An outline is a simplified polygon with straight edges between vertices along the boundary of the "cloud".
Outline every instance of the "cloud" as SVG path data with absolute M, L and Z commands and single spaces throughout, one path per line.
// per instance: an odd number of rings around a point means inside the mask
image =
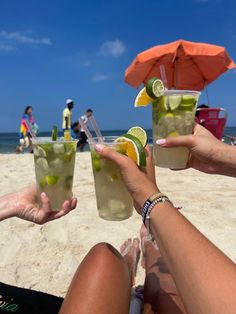
M 87 67 L 91 66 L 92 62 L 89 60 L 83 60 L 85 61 L 81 61 L 79 65 L 82 67 Z
M 10 45 L 0 44 L 0 51 L 12 51 L 16 50 L 16 47 Z
M 45 38 L 47 37 L 41 38 L 34 38 L 26 35 L 21 32 L 11 32 L 1 31 L 0 34 L 1 37 L 7 40 L 12 40 L 10 41 L 18 42 L 24 44 L 43 45 L 51 45 L 52 43 L 50 38 Z
M 123 42 L 117 39 L 118 40 L 111 41 L 107 41 L 102 44 L 100 48 L 100 54 L 104 55 L 105 56 L 109 55 L 115 57 L 117 57 L 121 55 L 125 52 L 126 48 Z
M 107 80 L 111 77 L 109 75 L 99 74 L 98 74 L 94 76 L 93 75 L 92 80 L 98 82 Z

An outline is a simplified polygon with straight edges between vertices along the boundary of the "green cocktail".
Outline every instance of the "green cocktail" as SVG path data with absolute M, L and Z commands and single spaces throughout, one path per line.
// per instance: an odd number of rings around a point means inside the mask
M 133 211 L 133 204 L 132 199 L 123 182 L 120 173 L 119 169 L 115 163 L 109 160 L 103 158 L 98 154 L 94 151 L 94 145 L 99 142 L 99 138 L 94 138 L 91 140 L 89 140 L 94 178 L 97 204 L 98 212 L 100 217 L 106 220 L 114 221 L 118 221 L 123 220 L 128 218 L 132 215 Z M 104 138 L 103 144 L 119 152 L 122 152 L 123 148 L 126 143 L 120 142 L 114 142 L 116 137 L 109 136 Z
M 187 148 L 183 147 L 171 148 L 162 148 L 156 144 L 156 140 L 173 136 L 184 135 L 191 134 L 193 129 L 197 103 L 201 92 L 178 90 L 169 90 L 164 92 L 164 94 L 153 101 L 152 108 L 152 119 L 153 141 L 153 155 L 154 161 L 157 166 L 170 168 L 173 169 L 181 169 L 186 167 L 189 152 Z
M 39 201 L 41 192 L 45 192 L 49 198 L 51 205 L 52 211 L 60 211 L 65 200 L 71 199 L 72 195 L 72 188 L 74 172 L 75 158 L 77 145 L 77 141 L 65 141 L 63 138 L 53 142 L 51 138 L 39 138 L 33 139 L 34 156 L 37 190 Z

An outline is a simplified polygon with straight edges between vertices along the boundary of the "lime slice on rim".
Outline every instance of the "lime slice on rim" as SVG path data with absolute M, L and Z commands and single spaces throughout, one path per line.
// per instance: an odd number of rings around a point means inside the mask
M 165 88 L 164 84 L 159 78 L 153 77 L 148 80 L 146 84 L 146 91 L 149 96 L 154 99 L 158 98 L 158 97 L 162 96 L 165 90 Z
M 134 104 L 135 107 L 147 106 L 148 104 L 152 102 L 153 99 L 147 94 L 146 89 L 145 87 L 141 89 L 135 99 Z
M 116 139 L 115 142 L 117 143 L 121 142 L 125 142 L 126 143 L 125 150 L 125 154 L 130 158 L 139 166 L 145 167 L 146 165 L 146 155 L 142 144 L 139 139 L 134 136 L 131 134 L 123 134 L 123 135 Z
M 136 126 L 131 128 L 127 131 L 127 134 L 129 134 L 133 135 L 140 140 L 140 141 L 144 148 L 147 144 L 147 135 L 146 131 L 142 128 L 138 126 Z

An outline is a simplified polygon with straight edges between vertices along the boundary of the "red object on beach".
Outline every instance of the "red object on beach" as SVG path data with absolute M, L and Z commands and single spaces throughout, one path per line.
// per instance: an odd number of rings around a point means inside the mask
M 159 45 L 139 53 L 130 65 L 125 72 L 125 81 L 132 86 L 136 88 L 138 87 L 143 83 L 145 84 L 149 78 L 154 77 L 162 78 L 160 71 L 160 66 L 164 64 L 167 80 L 167 85 L 169 89 L 192 90 L 203 90 L 206 86 L 217 78 L 222 74 L 229 69 L 235 68 L 236 66 L 224 47 L 203 43 L 198 43 L 182 40 L 177 40 L 177 41 L 163 45 Z
M 200 124 L 204 126 L 207 129 L 217 138 L 221 140 L 223 136 L 224 128 L 227 121 L 227 113 L 225 109 L 221 108 L 200 108 L 198 109 L 197 110 L 197 115 L 195 121 Z

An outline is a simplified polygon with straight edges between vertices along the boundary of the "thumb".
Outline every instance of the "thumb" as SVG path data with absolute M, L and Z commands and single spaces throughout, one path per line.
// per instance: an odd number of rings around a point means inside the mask
M 177 136 L 173 136 L 163 139 L 158 139 L 156 142 L 156 144 L 162 147 L 186 147 L 190 149 L 191 148 L 194 146 L 194 137 L 191 133 L 191 135 Z
M 128 157 L 125 156 L 119 153 L 112 149 L 101 144 L 96 144 L 95 147 L 96 152 L 100 154 L 101 156 L 107 158 L 105 159 L 111 160 L 117 164 L 120 168 L 124 167 L 124 163 L 126 163 Z

